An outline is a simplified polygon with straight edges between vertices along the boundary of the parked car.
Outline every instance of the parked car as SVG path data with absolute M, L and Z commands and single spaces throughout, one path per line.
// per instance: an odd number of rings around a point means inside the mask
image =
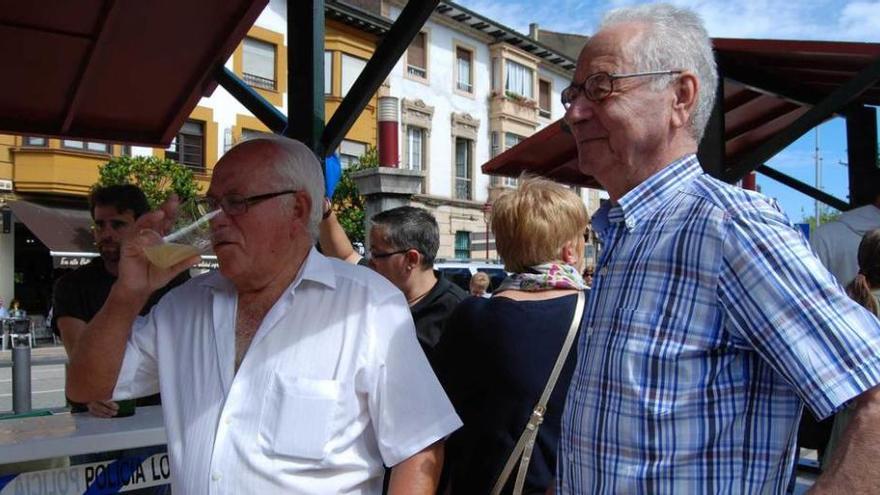
M 478 272 L 483 272 L 488 274 L 490 278 L 490 285 L 487 292 L 493 293 L 508 274 L 504 269 L 502 264 L 493 263 L 482 261 L 458 260 L 435 260 L 434 267 L 444 275 L 444 277 L 467 291 L 469 290 L 469 283 L 472 275 Z

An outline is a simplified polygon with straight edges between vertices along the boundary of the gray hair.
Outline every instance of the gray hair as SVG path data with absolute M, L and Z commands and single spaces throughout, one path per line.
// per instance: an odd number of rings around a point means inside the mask
M 373 216 L 371 220 L 373 227 L 383 229 L 384 239 L 394 250 L 415 249 L 422 254 L 422 268 L 432 268 L 439 246 L 439 228 L 435 218 L 431 213 L 424 209 L 410 206 L 402 206 L 381 212 Z
M 321 165 L 314 153 L 300 141 L 274 134 L 261 134 L 243 141 L 237 145 L 256 142 L 264 142 L 272 146 L 279 151 L 278 158 L 271 163 L 273 169 L 278 177 L 279 183 L 289 186 L 290 188 L 306 192 L 310 199 L 311 209 L 308 225 L 308 230 L 314 241 L 318 241 L 319 225 L 321 221 L 325 190 L 323 172 Z M 288 201 L 285 205 L 292 205 Z
M 643 23 L 648 26 L 636 49 L 636 53 L 628 54 L 637 71 L 655 71 L 675 69 L 687 70 L 696 74 L 699 84 L 696 106 L 690 120 L 690 132 L 698 144 L 701 140 L 713 108 L 718 80 L 717 71 L 710 38 L 699 16 L 691 10 L 666 4 L 647 4 L 613 10 L 606 15 L 600 26 L 600 30 L 621 23 Z M 652 83 L 653 89 L 660 89 L 672 80 L 668 77 L 658 78 Z

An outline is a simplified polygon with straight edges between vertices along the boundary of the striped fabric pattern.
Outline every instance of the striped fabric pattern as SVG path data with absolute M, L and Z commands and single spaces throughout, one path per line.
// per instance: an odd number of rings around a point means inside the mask
M 797 427 L 804 403 L 819 417 L 825 417 L 862 392 L 880 383 L 880 322 L 850 300 L 812 254 L 804 238 L 770 199 L 716 180 L 703 173 L 695 156 L 691 155 L 674 162 L 595 215 L 592 224 L 603 239 L 603 252 L 594 274 L 594 283 L 579 342 L 578 364 L 568 393 L 558 467 L 557 492 L 583 494 L 784 493 L 793 463 Z

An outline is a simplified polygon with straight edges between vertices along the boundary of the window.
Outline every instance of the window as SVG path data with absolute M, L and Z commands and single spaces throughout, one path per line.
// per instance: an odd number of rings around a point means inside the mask
M 367 152 L 367 144 L 348 140 L 343 140 L 339 147 L 340 165 L 343 170 L 352 166 L 359 162 L 361 157 Z
M 472 141 L 461 137 L 455 137 L 455 199 L 471 200 L 472 196 L 472 177 L 471 173 L 472 165 Z
M 23 142 L 24 146 L 34 146 L 43 147 L 47 146 L 48 142 L 46 138 L 42 137 L 29 136 L 25 136 Z
M 275 70 L 276 52 L 276 46 L 272 44 L 252 38 L 246 37 L 243 43 L 242 61 L 243 67 L 243 78 L 246 83 L 256 88 L 272 90 L 276 90 L 276 74 Z
M 324 95 L 332 94 L 332 51 L 324 51 Z
M 194 171 L 203 173 L 205 171 L 204 158 L 204 123 L 196 121 L 186 121 L 177 135 L 166 150 L 166 158 L 174 160 L 186 166 Z
M 341 82 L 342 86 L 342 91 L 341 95 L 344 97 L 348 92 L 366 65 L 367 61 L 363 59 L 343 53 L 342 56 Z
M 467 259 L 471 257 L 471 245 L 470 232 L 464 231 L 456 231 L 455 236 L 455 258 L 460 259 Z
M 529 98 L 533 98 L 533 73 L 532 69 L 511 60 L 506 60 L 507 70 L 505 85 L 505 91 Z
M 504 149 L 507 150 L 515 146 L 521 142 L 525 138 L 523 137 L 512 133 L 506 132 L 504 135 Z M 518 179 L 514 177 L 501 177 L 501 184 L 505 186 L 512 187 L 517 187 L 518 183 Z
M 420 31 L 414 38 L 407 50 L 407 74 L 423 79 L 427 78 L 427 55 L 426 34 Z
M 458 47 L 456 49 L 456 65 L 457 69 L 456 74 L 456 89 L 469 93 L 473 93 L 472 64 L 472 55 L 471 51 Z
M 77 140 L 62 140 L 62 147 L 71 149 L 75 149 L 89 152 L 104 153 L 108 153 L 108 145 L 105 143 L 90 142 Z
M 412 170 L 424 170 L 425 144 L 425 129 L 408 125 L 407 130 L 407 151 L 405 159 L 405 168 Z
M 550 81 L 544 80 L 539 80 L 539 114 L 541 117 L 550 118 L 551 114 L 551 85 Z

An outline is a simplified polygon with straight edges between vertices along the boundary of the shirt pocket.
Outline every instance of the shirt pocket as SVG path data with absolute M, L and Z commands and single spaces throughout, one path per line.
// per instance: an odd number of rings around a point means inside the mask
M 328 444 L 333 432 L 340 401 L 342 386 L 340 381 L 299 378 L 275 375 L 270 382 L 260 419 L 259 436 L 262 446 L 269 451 L 278 455 L 314 460 L 324 460 L 328 450 Z
M 681 319 L 660 312 L 652 313 L 637 310 L 618 309 L 614 313 L 606 339 L 616 352 L 615 366 L 619 366 L 617 378 L 624 391 L 621 396 L 630 398 L 638 403 L 642 412 L 656 416 L 665 416 L 673 412 L 678 407 L 695 399 L 702 394 L 704 377 L 699 364 L 711 350 L 712 344 L 701 332 Z

